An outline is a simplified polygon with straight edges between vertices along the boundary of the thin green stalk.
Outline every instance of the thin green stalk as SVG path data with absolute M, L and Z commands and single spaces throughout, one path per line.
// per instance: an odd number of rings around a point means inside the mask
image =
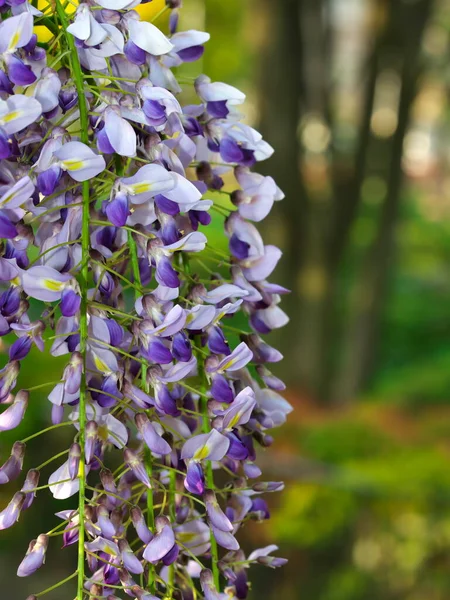
M 41 490 L 50 488 L 51 487 L 72 481 L 70 478 L 66 478 L 68 479 L 61 480 L 53 483 L 50 483 L 35 487 L 36 488 L 26 489 L 27 493 L 34 493 Z
M 133 237 L 131 231 L 128 231 L 128 242 L 130 249 L 131 262 L 135 285 L 139 287 L 134 289 L 137 298 L 142 287 L 140 275 L 136 241 Z M 147 523 L 151 531 L 154 531 L 154 502 L 152 490 L 147 490 L 146 499 L 147 497 Z M 144 453 L 144 461 L 146 472 L 151 482 L 153 475 L 152 460 L 151 451 L 145 446 Z M 148 585 L 149 591 L 154 595 L 156 591 L 155 572 L 153 565 L 149 565 Z M 146 378 L 147 370 L 147 366 L 142 363 L 141 368 L 144 391 L 148 393 L 149 390 Z
M 200 409 L 203 416 L 202 423 L 202 431 L 208 434 L 211 430 L 211 425 L 208 410 L 208 398 L 205 393 L 207 385 L 206 380 L 206 375 L 203 366 L 203 364 L 199 357 L 198 363 L 199 367 L 199 374 L 201 381 L 201 386 L 202 390 L 197 392 L 200 396 Z M 220 590 L 220 585 L 218 563 L 219 559 L 217 542 L 211 530 L 210 534 L 211 554 L 211 569 L 215 586 L 218 591 Z M 205 482 L 208 489 L 214 490 L 214 478 L 212 466 L 212 462 L 210 460 L 206 460 L 204 465 L 205 473 Z
M 131 231 L 128 231 L 128 242 L 130 249 L 130 253 L 133 275 L 136 292 L 135 294 L 137 298 L 140 294 L 142 286 L 140 277 L 139 264 L 137 252 L 137 246 L 135 241 L 132 235 Z
M 39 471 L 43 469 L 46 466 L 50 464 L 54 461 L 63 456 L 68 454 L 69 450 L 67 449 L 55 455 L 49 459 L 39 465 L 39 466 L 35 467 L 35 469 Z
M 169 8 L 169 6 L 167 5 L 163 7 L 151 20 L 152 24 L 154 22 L 162 16 Z
M 169 476 L 170 480 L 169 485 L 169 508 L 171 520 L 173 522 L 175 522 L 175 494 L 176 476 L 175 472 L 171 470 Z M 173 598 L 174 585 L 175 579 L 175 567 L 173 563 L 169 566 L 168 575 L 168 598 L 171 599 Z
M 80 352 L 83 358 L 83 374 L 80 388 L 79 411 L 79 441 L 81 452 L 79 474 L 79 503 L 78 510 L 79 518 L 78 565 L 77 600 L 83 600 L 84 593 L 85 571 L 84 551 L 85 535 L 84 523 L 85 519 L 85 487 L 86 483 L 85 452 L 86 404 L 87 397 L 86 382 L 86 354 L 88 335 L 88 299 L 87 295 L 88 289 L 90 242 L 89 224 L 90 202 L 90 185 L 88 180 L 82 183 L 82 217 L 80 287 L 81 291 L 80 326 Z M 79 99 L 80 123 L 81 130 L 80 137 L 82 143 L 89 145 L 89 140 L 88 130 L 89 126 L 87 105 L 85 99 L 84 79 L 76 47 L 72 36 L 67 34 L 68 20 L 60 0 L 56 0 L 56 9 L 64 34 L 65 41 L 70 52 L 70 61 L 72 74 Z
M 72 426 L 74 425 L 73 421 L 69 421 L 71 422 L 65 422 L 53 425 L 41 430 L 40 431 L 29 436 L 20 441 L 23 443 L 26 443 L 35 438 L 48 432 L 57 428 L 63 427 L 71 425 Z
M 77 575 L 77 572 L 74 572 L 74 573 L 63 580 L 40 592 L 35 595 L 36 597 L 40 597 L 60 587 L 72 579 Z
M 210 535 L 211 551 L 211 568 L 215 585 L 217 590 L 220 590 L 219 572 L 218 565 L 218 549 L 216 541 L 212 531 Z M 203 418 L 202 429 L 204 433 L 209 433 L 211 429 L 207 405 L 208 401 L 206 397 L 201 399 Z M 214 478 L 211 460 L 207 460 L 205 466 L 205 481 L 208 489 L 214 489 Z
M 31 391 L 35 391 L 46 387 L 53 386 L 59 383 L 61 383 L 61 380 L 56 380 L 58 381 L 51 381 L 34 386 L 33 386 L 26 388 L 26 391 L 31 392 Z

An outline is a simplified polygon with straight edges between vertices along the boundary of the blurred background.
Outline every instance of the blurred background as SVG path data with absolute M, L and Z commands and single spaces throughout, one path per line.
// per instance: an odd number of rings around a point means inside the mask
M 287 398 L 296 407 L 269 450 L 259 458 L 267 479 L 286 480 L 286 491 L 270 497 L 272 520 L 245 528 L 244 548 L 276 543 L 291 562 L 282 570 L 253 569 L 251 598 L 298 600 L 442 600 L 450 598 L 450 115 L 450 0 L 184 0 L 181 28 L 205 29 L 212 34 L 201 62 L 184 67 L 184 73 L 195 76 L 201 72 L 246 91 L 245 121 L 259 129 L 276 150 L 275 155 L 256 169 L 275 178 L 287 196 L 262 225 L 264 239 L 283 248 L 284 256 L 273 278 L 293 291 L 282 303 L 291 318 L 290 325 L 268 338 L 286 357 L 274 371 L 288 383 Z M 73 549 L 62 551 L 53 543 L 46 566 L 30 580 L 17 580 L 14 574 L 31 538 L 56 524 L 51 513 L 73 505 L 51 502 L 47 491 L 14 528 L 0 535 L 0 587 L 11 600 L 18 600 L 72 572 Z M 0 436 L 1 462 L 9 455 L 11 443 L 47 424 L 50 410 L 43 394 L 35 393 L 22 430 Z M 20 383 L 25 387 L 58 378 L 64 363 L 37 353 L 25 361 Z M 67 446 L 67 432 L 63 429 L 29 444 L 27 460 L 35 465 Z M 146 16 L 158 13 L 165 2 L 156 0 L 141 8 Z M 4 507 L 15 489 L 1 486 L 0 503 Z M 223 224 L 217 216 L 212 226 L 217 246 Z M 65 588 L 45 597 L 54 600 L 71 597 Z

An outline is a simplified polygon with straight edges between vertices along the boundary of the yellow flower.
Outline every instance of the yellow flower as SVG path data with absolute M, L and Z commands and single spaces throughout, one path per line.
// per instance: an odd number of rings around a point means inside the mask
M 165 6 L 165 0 L 155 0 L 138 6 L 134 9 L 141 15 L 142 20 L 151 21 Z M 47 42 L 52 39 L 53 35 L 45 26 L 36 26 L 33 31 L 37 34 L 39 42 Z M 38 9 L 44 11 L 49 7 L 49 0 L 38 0 Z M 76 9 L 74 5 L 69 4 L 67 8 L 67 12 L 69 15 L 74 13 Z M 78 4 L 78 0 L 74 0 L 74 4 Z
M 165 5 L 165 0 L 154 0 L 151 2 L 139 5 L 135 10 L 140 14 L 142 20 L 150 21 L 153 17 L 163 9 Z

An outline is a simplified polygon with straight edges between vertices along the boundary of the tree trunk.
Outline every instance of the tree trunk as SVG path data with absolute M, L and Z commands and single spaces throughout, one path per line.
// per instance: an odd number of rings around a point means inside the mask
M 401 6 L 393 0 L 391 18 L 391 36 L 403 43 L 400 49 L 403 63 L 401 74 L 401 92 L 398 113 L 398 125 L 392 140 L 387 193 L 381 210 L 376 236 L 364 259 L 354 296 L 353 317 L 348 329 L 344 345 L 344 364 L 339 374 L 334 392 L 337 400 L 342 401 L 351 400 L 367 382 L 373 368 L 381 318 L 395 255 L 395 234 L 399 213 L 403 177 L 402 164 L 404 138 L 407 132 L 412 105 L 416 92 L 422 36 L 432 8 L 432 0 L 421 0 L 412 5 Z M 387 48 L 392 54 L 392 46 Z M 398 35 L 403 32 L 403 39 Z
M 305 178 L 305 167 L 298 135 L 301 117 L 313 113 L 320 116 L 325 122 L 329 122 L 329 35 L 324 23 L 325 0 L 290 0 L 275 3 L 268 0 L 263 4 L 270 26 L 270 41 L 262 60 L 263 70 L 260 92 L 262 100 L 261 113 L 261 129 L 264 135 L 276 149 L 275 155 L 269 162 L 270 171 L 286 195 L 286 200 L 276 209 L 266 225 L 264 234 L 268 241 L 283 246 L 284 257 L 277 274 L 293 293 L 285 301 L 283 306 L 291 318 L 291 326 L 282 334 L 281 345 L 290 352 L 290 371 L 286 375 L 291 383 L 296 383 L 314 393 L 317 388 L 317 376 L 322 360 L 321 338 L 323 305 L 329 283 L 326 265 L 326 247 L 324 241 L 328 234 L 330 198 L 324 189 L 316 191 L 308 188 Z

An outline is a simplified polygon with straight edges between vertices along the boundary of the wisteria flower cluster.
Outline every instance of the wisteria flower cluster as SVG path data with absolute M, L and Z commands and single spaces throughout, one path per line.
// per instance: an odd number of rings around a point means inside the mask
M 0 530 L 12 527 L 40 493 L 73 500 L 73 507 L 58 512 L 56 526 L 32 540 L 16 574 L 28 577 L 43 565 L 49 543 L 78 546 L 78 564 L 73 574 L 27 600 L 32 600 L 74 579 L 77 600 L 89 598 L 184 599 L 246 599 L 249 588 L 247 569 L 255 563 L 277 568 L 286 561 L 272 555 L 276 545 L 257 549 L 246 555 L 235 536 L 248 520 L 266 520 L 270 515 L 262 493 L 280 490 L 283 483 L 261 481 L 255 448 L 272 445 L 271 429 L 282 424 L 292 407 L 279 395 L 285 384 L 267 368 L 283 356 L 260 337 L 288 321 L 278 302 L 287 289 L 268 281 L 281 255 L 280 249 L 264 243 L 255 226 L 284 195 L 272 179 L 250 169 L 274 152 L 255 129 L 243 123 L 238 108 L 246 98 L 238 89 L 200 75 L 194 81 L 176 74 L 180 64 L 200 59 L 210 35 L 196 30 L 177 32 L 180 1 L 168 0 L 162 12 L 171 11 L 167 36 L 152 22 L 142 21 L 135 9 L 140 0 L 88 0 L 79 4 L 69 19 L 63 0 L 57 0 L 42 11 L 26 0 L 7 0 L 1 4 L 0 43 L 0 235 L 3 239 L 0 255 L 0 335 L 11 339 L 6 363 L 0 371 L 0 431 L 13 430 L 23 421 L 36 388 L 16 389 L 22 362 L 34 346 L 51 357 L 65 357 L 65 367 L 47 391 L 52 423 L 33 438 L 63 426 L 72 432 L 70 446 L 23 474 L 28 439 L 17 441 L 0 470 L 0 483 L 24 481 L 0 515 Z M 207 235 L 212 213 L 224 224 L 229 253 L 214 247 Z M 46 26 L 53 36 L 47 43 L 39 43 L 34 27 Z

